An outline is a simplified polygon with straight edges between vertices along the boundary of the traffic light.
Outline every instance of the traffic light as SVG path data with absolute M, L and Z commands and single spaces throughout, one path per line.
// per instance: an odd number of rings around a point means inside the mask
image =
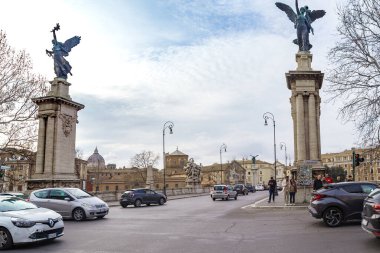
M 364 162 L 364 158 L 359 156 L 361 155 L 359 154 L 355 154 L 355 166 L 359 166 L 361 162 Z

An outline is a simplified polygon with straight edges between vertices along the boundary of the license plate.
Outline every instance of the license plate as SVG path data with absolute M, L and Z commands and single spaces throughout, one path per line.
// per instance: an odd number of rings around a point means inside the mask
M 368 224 L 368 220 L 363 219 L 361 223 L 362 225 L 367 226 Z
M 51 239 L 56 237 L 57 236 L 56 233 L 50 233 L 52 234 L 48 234 L 48 239 Z

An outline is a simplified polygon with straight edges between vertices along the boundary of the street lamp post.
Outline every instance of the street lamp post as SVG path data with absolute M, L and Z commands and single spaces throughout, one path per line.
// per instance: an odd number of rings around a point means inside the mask
M 276 183 L 277 181 L 277 176 L 276 159 L 276 140 L 275 123 L 275 119 L 273 114 L 269 112 L 267 112 L 263 114 L 263 117 L 265 121 L 264 125 L 266 126 L 268 125 L 267 121 L 268 119 L 272 120 L 273 124 L 274 134 L 274 162 L 275 178 L 274 176 Z
M 222 151 L 224 150 L 225 153 L 227 148 L 226 144 L 223 143 L 220 147 L 220 165 L 221 173 L 220 177 L 221 175 L 221 180 L 220 184 L 222 184 L 222 177 L 223 173 L 222 162 Z
M 166 163 L 165 146 L 165 131 L 168 127 L 169 129 L 169 133 L 172 134 L 173 134 L 173 130 L 172 130 L 174 126 L 174 123 L 170 121 L 166 121 L 163 127 L 163 159 L 164 179 L 164 183 L 163 192 L 166 197 Z

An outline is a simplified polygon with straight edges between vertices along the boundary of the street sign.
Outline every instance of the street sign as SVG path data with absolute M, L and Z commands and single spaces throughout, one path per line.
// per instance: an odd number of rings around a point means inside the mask
M 4 170 L 8 170 L 12 168 L 9 166 L 2 165 L 1 164 L 0 169 Z

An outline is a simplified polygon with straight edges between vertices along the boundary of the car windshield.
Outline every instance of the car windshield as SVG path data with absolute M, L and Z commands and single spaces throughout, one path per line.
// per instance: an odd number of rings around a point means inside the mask
M 68 192 L 78 199 L 93 197 L 91 195 L 84 191 L 80 189 L 67 189 Z
M 5 198 L 0 201 L 0 212 L 17 211 L 31 209 L 35 209 L 38 207 L 33 204 L 29 202 L 27 202 L 19 198 L 15 197 L 8 197 L 10 198 Z
M 225 188 L 225 186 L 219 185 L 218 186 L 214 186 L 214 190 L 219 191 L 223 191 Z

